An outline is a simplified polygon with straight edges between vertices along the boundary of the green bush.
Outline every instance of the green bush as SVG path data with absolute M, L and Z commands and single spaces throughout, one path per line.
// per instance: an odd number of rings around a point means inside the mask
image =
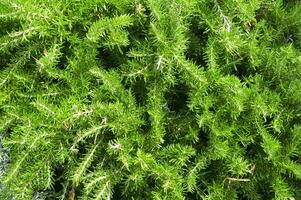
M 298 0 L 96 0 L 0 0 L 0 134 L 4 149 L 1 149 L 1 190 L 0 199 L 66 199 L 70 200 L 107 199 L 167 199 L 204 199 L 208 200 L 239 199 L 269 199 L 286 200 L 301 199 L 301 4 Z

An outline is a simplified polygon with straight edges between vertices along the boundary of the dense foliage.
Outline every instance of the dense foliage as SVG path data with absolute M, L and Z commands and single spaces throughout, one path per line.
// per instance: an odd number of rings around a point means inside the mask
M 301 4 L 298 0 L 0 0 L 0 136 L 3 146 L 1 150 L 1 190 L 0 199 L 67 199 L 71 200 L 78 199 L 157 199 L 205 199 L 209 200 L 238 199 L 269 199 L 286 200 L 301 199 Z

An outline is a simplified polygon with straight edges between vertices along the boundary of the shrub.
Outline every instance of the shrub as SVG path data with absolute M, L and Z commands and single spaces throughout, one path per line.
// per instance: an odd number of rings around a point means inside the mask
M 0 113 L 0 135 L 5 150 L 1 150 L 2 159 L 8 154 L 9 159 L 1 179 L 1 199 L 117 199 L 205 199 L 209 200 L 228 199 L 301 199 L 301 12 L 301 4 L 296 0 L 254 0 L 248 1 L 236 0 L 42 0 L 1 0 L 0 5 Z

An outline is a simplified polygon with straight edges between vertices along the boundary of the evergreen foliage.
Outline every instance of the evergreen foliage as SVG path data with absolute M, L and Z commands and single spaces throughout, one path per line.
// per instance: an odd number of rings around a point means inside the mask
M 301 3 L 297 0 L 73 0 L 0 0 L 0 136 L 3 147 L 0 151 L 1 199 L 62 199 L 96 199 L 152 199 L 159 200 L 202 199 L 206 200 L 241 199 L 257 200 L 262 199 L 288 200 L 301 199 Z

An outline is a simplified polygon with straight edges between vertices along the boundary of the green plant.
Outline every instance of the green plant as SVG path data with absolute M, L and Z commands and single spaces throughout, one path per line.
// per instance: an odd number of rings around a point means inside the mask
M 0 132 L 5 151 L 9 156 L 9 162 L 5 173 L 1 178 L 1 199 L 18 199 L 23 200 L 35 198 L 58 199 L 210 199 L 301 199 L 301 46 L 301 4 L 296 0 L 253 0 L 249 1 L 239 0 L 65 0 L 1 0 L 0 5 Z

